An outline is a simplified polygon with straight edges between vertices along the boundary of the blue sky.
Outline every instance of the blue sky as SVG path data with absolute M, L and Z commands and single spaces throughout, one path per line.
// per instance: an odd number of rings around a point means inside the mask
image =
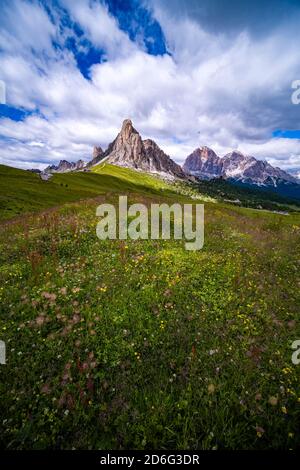
M 0 33 L 0 79 L 6 83 L 6 105 L 0 105 L 0 162 L 25 168 L 36 167 L 42 168 L 63 158 L 70 160 L 90 159 L 93 145 L 105 147 L 114 139 L 124 119 L 130 117 L 143 136 L 153 138 L 173 158 L 180 163 L 199 145 L 209 145 L 221 156 L 235 148 L 286 169 L 300 167 L 300 105 L 291 104 L 292 82 L 300 78 L 300 59 L 298 47 L 300 39 L 300 4 L 296 1 L 272 0 L 272 9 L 268 0 L 242 2 L 235 0 L 105 0 L 1 0 Z

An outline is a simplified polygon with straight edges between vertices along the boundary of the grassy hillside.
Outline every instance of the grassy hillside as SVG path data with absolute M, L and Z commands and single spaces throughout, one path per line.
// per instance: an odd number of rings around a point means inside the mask
M 80 172 L 60 174 L 56 174 L 48 181 L 42 181 L 39 176 L 31 172 L 0 165 L 0 220 L 7 220 L 25 214 L 43 210 L 69 202 L 96 197 L 108 193 L 125 193 L 129 192 L 147 195 L 159 195 L 165 197 L 172 196 L 176 192 L 182 195 L 200 197 L 204 200 L 239 200 L 242 206 L 275 210 L 300 211 L 300 204 L 294 203 L 277 195 L 267 194 L 262 191 L 234 185 L 224 181 L 203 181 L 198 184 L 188 185 L 184 183 L 169 184 L 158 178 L 145 173 L 104 163 L 100 163 L 89 172 Z
M 39 176 L 31 172 L 0 165 L 0 220 L 9 219 L 29 212 L 33 212 L 76 200 L 90 198 L 109 192 L 137 192 L 147 194 L 157 194 L 162 190 L 168 191 L 167 185 L 161 181 L 148 175 L 131 170 L 109 165 L 104 165 L 95 167 L 94 172 L 80 172 L 76 173 L 56 174 L 48 181 L 42 181 Z
M 131 184 L 140 189 L 143 193 L 148 188 L 152 190 L 156 190 L 158 191 L 165 190 L 167 191 L 171 189 L 169 185 L 162 180 L 148 174 L 142 172 L 105 163 L 100 164 L 92 168 L 92 172 L 104 176 L 114 177 L 119 179 L 123 181 L 126 185 Z
M 50 212 L 27 216 L 0 228 L 0 338 L 7 344 L 7 365 L 0 365 L 0 410 L 1 422 L 0 447 L 12 449 L 112 449 L 292 449 L 299 448 L 300 396 L 299 370 L 291 361 L 293 341 L 300 338 L 299 306 L 300 215 L 296 213 L 287 216 L 216 203 L 205 202 L 205 242 L 202 251 L 186 252 L 183 242 L 174 240 L 100 241 L 96 235 L 96 199 L 66 204 Z M 116 204 L 119 190 L 127 189 L 131 202 L 150 202 L 163 197 L 159 188 L 145 188 L 138 194 L 136 181 L 130 181 L 136 174 L 122 168 L 120 178 L 105 172 L 120 170 L 106 166 L 96 169 L 99 174 L 58 175 L 52 183 L 56 189 L 67 183 L 66 195 L 70 186 L 81 195 L 93 186 L 109 191 L 102 199 Z M 178 196 L 168 193 L 168 200 L 178 201 Z M 30 174 L 33 187 L 42 188 Z

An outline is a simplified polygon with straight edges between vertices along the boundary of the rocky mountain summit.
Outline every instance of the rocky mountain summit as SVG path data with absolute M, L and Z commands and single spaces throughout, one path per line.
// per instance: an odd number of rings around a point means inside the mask
M 100 145 L 93 148 L 92 160 L 87 163 L 81 160 L 75 163 L 64 160 L 60 161 L 58 165 L 54 165 L 48 166 L 42 174 L 62 173 L 71 171 L 88 170 L 102 161 L 116 165 L 135 169 L 150 173 L 156 174 L 169 179 L 178 178 L 185 179 L 186 175 L 179 164 L 177 164 L 167 155 L 163 151 L 154 141 L 150 139 L 142 140 L 138 131 L 134 128 L 131 119 L 126 119 L 123 123 L 121 130 L 114 141 L 110 143 L 104 153 Z
M 201 178 L 208 179 L 219 177 L 222 175 L 222 166 L 221 159 L 216 154 L 213 150 L 205 146 L 203 146 L 193 151 L 187 158 L 183 166 L 183 169 L 187 175 L 188 174 Z
M 152 139 L 143 140 L 137 130 L 134 128 L 131 120 L 127 119 L 123 123 L 121 131 L 116 138 L 108 147 L 104 154 L 106 162 L 117 165 L 131 168 L 151 173 L 156 173 L 166 177 L 175 178 L 185 178 L 186 176 L 181 167 L 172 160 L 169 156 L 165 154 Z

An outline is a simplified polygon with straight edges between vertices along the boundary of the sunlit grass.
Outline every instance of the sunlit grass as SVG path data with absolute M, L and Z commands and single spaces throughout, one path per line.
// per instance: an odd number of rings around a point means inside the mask
M 300 297 L 299 290 L 300 235 L 299 214 L 285 216 L 219 204 L 205 204 L 205 243 L 202 251 L 186 252 L 183 241 L 100 241 L 96 236 L 95 206 L 102 201 L 117 202 L 117 192 L 95 200 L 68 204 L 60 209 L 25 217 L 0 229 L 1 254 L 1 291 L 0 337 L 7 345 L 7 365 L 0 366 L 1 420 L 0 446 L 8 448 L 100 448 L 177 449 L 297 448 L 299 444 L 299 405 L 300 399 L 299 370 L 291 362 L 291 343 L 300 337 L 299 316 Z M 147 196 L 129 192 L 130 202 L 160 200 L 161 194 Z

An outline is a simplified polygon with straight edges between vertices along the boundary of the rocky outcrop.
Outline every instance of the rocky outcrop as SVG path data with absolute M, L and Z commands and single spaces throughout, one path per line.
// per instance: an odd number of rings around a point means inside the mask
M 175 178 L 185 178 L 185 175 L 181 167 L 172 160 L 169 156 L 165 154 L 153 140 L 148 139 L 143 141 L 139 133 L 133 126 L 131 120 L 127 119 L 123 122 L 121 130 L 116 138 L 108 147 L 108 148 L 104 154 L 108 163 L 140 170 L 151 173 L 157 173 L 163 176 Z
M 81 159 L 79 160 L 75 163 L 75 170 L 79 170 L 83 169 L 86 165 L 86 163 L 82 160 Z
M 185 175 L 181 167 L 177 164 L 167 155 L 163 151 L 152 139 L 147 139 L 143 141 L 149 166 L 149 171 L 152 173 L 164 173 L 172 175 L 178 178 L 185 178 Z
M 53 176 L 52 173 L 42 172 L 41 171 L 40 176 L 41 180 L 43 181 L 47 181 Z
M 68 160 L 61 160 L 58 165 L 51 165 L 46 168 L 45 167 L 44 173 L 63 173 L 78 170 L 82 170 L 85 166 L 85 162 L 81 159 L 76 162 L 77 163 L 71 162 L 66 161 Z
M 40 174 L 42 171 L 38 169 L 33 168 L 31 169 L 27 169 L 27 171 L 37 174 Z
M 99 163 L 104 157 L 104 153 L 101 147 L 99 146 L 94 146 L 93 149 L 92 160 L 86 164 L 87 168 L 89 168 Z

